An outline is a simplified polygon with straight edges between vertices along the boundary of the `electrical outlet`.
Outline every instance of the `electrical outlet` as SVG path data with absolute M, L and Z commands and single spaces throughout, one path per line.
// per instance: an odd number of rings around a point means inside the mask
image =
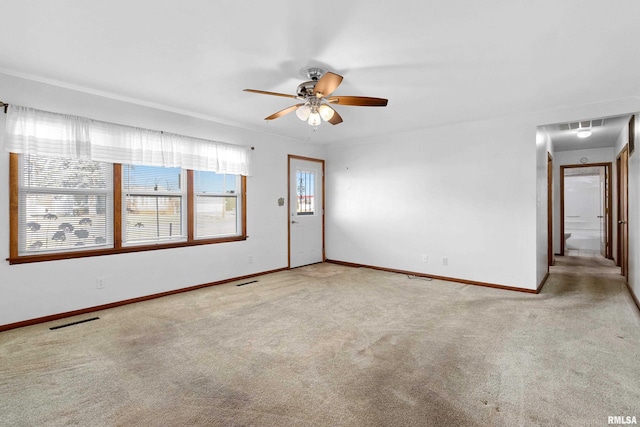
M 422 261 L 423 263 L 427 263 L 428 261 L 428 256 L 425 254 L 423 254 L 422 257 Z
M 248 257 L 248 263 L 253 263 L 253 256 L 251 255 L 249 256 Z
M 442 260 L 442 265 L 447 266 L 448 264 L 448 257 L 443 257 Z
M 96 289 L 104 289 L 105 287 L 104 277 L 98 277 L 96 280 Z

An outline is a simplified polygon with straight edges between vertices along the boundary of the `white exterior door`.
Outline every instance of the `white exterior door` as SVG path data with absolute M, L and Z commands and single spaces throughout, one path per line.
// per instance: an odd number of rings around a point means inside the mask
M 289 240 L 290 252 L 289 266 L 292 268 L 324 261 L 323 238 L 323 217 L 324 213 L 323 186 L 324 161 L 297 157 L 289 156 Z

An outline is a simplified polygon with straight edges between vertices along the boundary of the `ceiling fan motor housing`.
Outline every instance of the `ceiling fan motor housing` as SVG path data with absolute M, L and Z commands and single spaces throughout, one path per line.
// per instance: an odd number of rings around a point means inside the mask
M 317 81 L 325 74 L 325 70 L 321 68 L 315 67 L 310 68 L 304 68 L 301 70 L 301 74 L 306 77 L 310 79 L 310 81 L 302 82 L 297 88 L 297 96 L 304 98 L 311 97 L 314 91 Z
M 301 71 L 302 76 L 303 76 L 313 81 L 317 81 L 324 75 L 326 71 L 324 69 L 317 67 L 310 67 L 308 68 L 303 68 Z
M 302 98 L 312 97 L 311 96 L 315 88 L 317 81 L 308 81 L 300 84 L 297 88 L 297 95 Z

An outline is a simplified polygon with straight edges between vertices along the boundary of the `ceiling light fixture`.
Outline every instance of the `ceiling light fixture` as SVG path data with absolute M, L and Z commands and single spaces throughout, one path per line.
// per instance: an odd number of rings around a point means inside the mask
M 582 138 L 586 138 L 592 135 L 592 131 L 590 129 L 582 128 L 580 129 L 579 129 L 577 133 L 577 137 Z

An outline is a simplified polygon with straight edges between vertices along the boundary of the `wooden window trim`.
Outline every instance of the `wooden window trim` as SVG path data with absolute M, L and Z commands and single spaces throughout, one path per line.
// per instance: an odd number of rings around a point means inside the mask
M 193 241 L 195 235 L 194 228 L 195 216 L 194 218 L 195 211 L 195 207 L 194 205 L 195 201 L 194 190 L 193 183 L 194 185 L 194 170 L 187 170 L 187 241 Z
M 241 234 L 236 236 L 227 236 L 218 238 L 200 239 L 194 239 L 193 224 L 194 203 L 193 184 L 193 170 L 187 170 L 188 192 L 187 190 L 188 235 L 186 241 L 122 247 L 122 164 L 113 164 L 113 232 L 114 248 L 30 255 L 18 256 L 19 214 L 19 154 L 10 152 L 10 247 L 8 262 L 13 265 L 27 263 L 79 258 L 167 249 L 242 241 L 247 240 L 246 209 L 246 177 L 241 175 L 242 215 Z
M 10 259 L 18 258 L 18 247 L 19 225 L 19 158 L 18 154 L 10 153 L 10 254 Z
M 113 249 L 118 250 L 122 248 L 122 164 L 114 164 L 113 167 L 113 240 Z

